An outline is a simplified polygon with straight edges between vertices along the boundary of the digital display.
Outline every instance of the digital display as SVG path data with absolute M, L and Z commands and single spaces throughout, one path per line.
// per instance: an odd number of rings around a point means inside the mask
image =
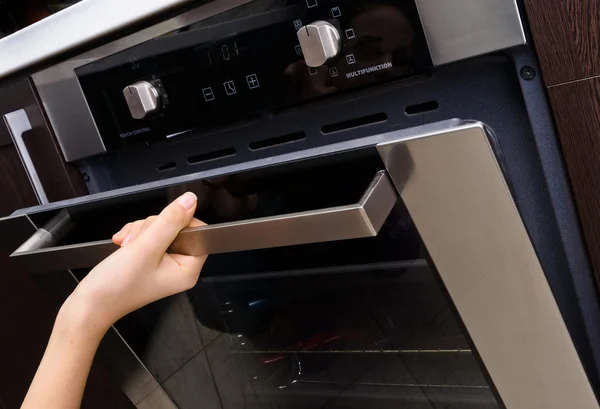
M 152 142 L 180 136 L 191 130 L 210 130 L 270 116 L 291 107 L 392 80 L 422 73 L 431 67 L 431 61 L 414 2 L 410 0 L 390 1 L 345 1 L 299 0 L 298 1 L 254 2 L 182 30 L 156 39 L 79 68 L 76 72 L 101 135 L 108 149 L 142 141 Z M 341 39 L 339 54 L 319 67 L 307 67 L 296 32 L 314 21 L 324 21 L 334 27 Z M 133 119 L 123 95 L 123 88 L 139 81 L 160 85 L 160 101 L 158 109 L 142 119 Z

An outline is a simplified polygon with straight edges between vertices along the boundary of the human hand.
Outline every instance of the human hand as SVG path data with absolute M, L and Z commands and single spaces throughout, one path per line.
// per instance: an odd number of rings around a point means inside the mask
M 95 267 L 81 282 L 63 306 L 61 313 L 86 322 L 86 326 L 101 335 L 121 317 L 154 301 L 192 288 L 196 283 L 207 256 L 190 256 L 166 253 L 169 247 L 180 231 L 184 228 L 205 225 L 193 217 L 197 204 L 197 197 L 189 192 L 181 196 L 168 206 L 158 216 L 154 216 L 128 224 L 113 236 L 113 242 L 122 247 Z

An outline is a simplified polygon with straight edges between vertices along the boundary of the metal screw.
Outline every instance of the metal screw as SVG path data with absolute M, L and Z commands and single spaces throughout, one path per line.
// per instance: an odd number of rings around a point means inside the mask
M 90 180 L 90 178 L 88 174 L 84 172 L 83 174 L 82 172 L 82 177 L 84 181 L 85 182 L 89 182 Z
M 523 79 L 528 80 L 532 80 L 535 76 L 536 73 L 534 68 L 530 66 L 523 66 L 520 70 L 520 74 Z

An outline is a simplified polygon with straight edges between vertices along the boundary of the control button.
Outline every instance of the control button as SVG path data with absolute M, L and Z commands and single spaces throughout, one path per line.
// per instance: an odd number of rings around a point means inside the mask
M 333 77 L 337 77 L 339 75 L 338 71 L 336 67 L 333 67 L 329 69 L 330 76 Z
M 338 6 L 331 8 L 332 17 L 335 18 L 337 18 L 341 16 L 341 10 L 339 6 Z
M 246 78 L 249 89 L 254 89 L 259 87 L 260 85 L 256 74 L 251 74 L 247 76 L 246 77 Z
M 350 28 L 345 30 L 345 34 L 347 39 L 351 39 L 355 38 L 355 34 L 354 29 Z
M 348 65 L 350 65 L 356 63 L 356 60 L 354 54 L 351 53 L 346 55 L 346 61 Z
M 302 28 L 303 24 L 301 19 L 295 19 L 293 23 L 296 30 L 298 30 Z
M 316 7 L 318 4 L 318 0 L 306 0 L 307 7 L 310 8 Z
M 215 98 L 214 91 L 213 93 L 212 87 L 206 87 L 208 88 L 203 88 L 202 91 L 205 101 L 208 102 L 214 100 Z
M 318 74 L 318 69 L 314 67 L 308 67 L 308 70 L 310 75 L 314 75 Z
M 296 32 L 304 55 L 306 64 L 310 67 L 317 67 L 338 56 L 341 50 L 341 38 L 337 29 L 330 23 L 323 21 L 317 21 L 303 27 Z
M 233 81 L 227 81 L 223 83 L 227 95 L 233 95 L 237 93 L 237 91 L 235 85 Z
M 150 82 L 145 81 L 141 81 L 123 88 L 123 94 L 130 111 L 131 115 L 134 119 L 144 119 L 152 113 L 158 110 L 160 102 L 160 96 L 157 90 Z

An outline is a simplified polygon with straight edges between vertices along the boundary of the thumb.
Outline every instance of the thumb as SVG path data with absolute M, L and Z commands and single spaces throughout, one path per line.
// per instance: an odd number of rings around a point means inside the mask
M 188 225 L 193 218 L 197 203 L 197 198 L 195 194 L 190 192 L 186 192 L 169 205 L 160 213 L 152 224 L 142 233 L 137 241 L 145 249 L 153 254 L 157 254 L 161 256 L 165 253 L 180 231 Z

